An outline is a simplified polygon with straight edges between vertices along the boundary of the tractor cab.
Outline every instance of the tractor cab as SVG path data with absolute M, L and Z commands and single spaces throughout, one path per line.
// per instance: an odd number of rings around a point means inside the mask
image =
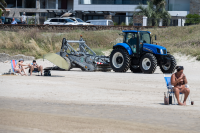
M 129 30 L 131 31 L 123 31 L 124 35 L 123 33 L 124 37 L 124 43 L 128 44 L 130 47 L 133 53 L 133 55 L 140 55 L 143 51 L 143 44 L 145 43 L 149 44 L 151 43 L 151 39 L 150 32 L 146 31 L 138 31 L 140 32 L 133 30 Z

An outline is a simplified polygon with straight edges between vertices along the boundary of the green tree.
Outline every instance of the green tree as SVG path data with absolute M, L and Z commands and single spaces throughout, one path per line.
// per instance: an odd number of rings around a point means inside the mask
M 134 14 L 138 15 L 142 15 L 145 16 L 149 19 L 151 20 L 152 26 L 157 26 L 161 18 L 162 20 L 163 18 L 163 22 L 165 25 L 169 25 L 171 16 L 168 11 L 167 12 L 165 8 L 166 2 L 165 0 L 149 0 L 151 1 L 147 1 L 147 6 L 145 6 L 141 4 L 135 8 L 137 9 L 135 10 L 140 10 Z
M 6 4 L 5 0 L 0 0 L 0 9 L 3 9 L 5 11 L 7 9 L 5 9 L 7 6 L 7 2 Z

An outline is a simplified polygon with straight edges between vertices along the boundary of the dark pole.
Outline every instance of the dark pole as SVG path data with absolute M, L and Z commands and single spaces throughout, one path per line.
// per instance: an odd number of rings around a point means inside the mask
M 168 1 L 168 12 L 169 10 L 169 0 Z

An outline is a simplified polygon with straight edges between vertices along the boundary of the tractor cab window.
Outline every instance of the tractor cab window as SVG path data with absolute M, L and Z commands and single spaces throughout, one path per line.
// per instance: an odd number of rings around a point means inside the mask
M 127 33 L 126 36 L 126 43 L 129 44 L 134 53 L 136 53 L 137 41 L 138 37 L 137 33 Z
M 140 32 L 140 43 L 146 43 L 151 44 L 151 40 L 150 35 L 148 32 Z

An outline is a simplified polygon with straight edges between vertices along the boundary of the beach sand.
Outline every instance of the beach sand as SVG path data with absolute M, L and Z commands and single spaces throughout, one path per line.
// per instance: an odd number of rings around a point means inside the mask
M 200 63 L 193 58 L 177 54 L 175 56 L 179 65 L 182 65 L 186 68 L 184 72 L 188 80 L 191 91 L 191 98 L 194 102 L 194 105 L 181 106 L 175 105 L 163 105 L 164 99 L 164 92 L 167 91 L 163 75 L 158 67 L 154 74 L 136 74 L 129 71 L 125 73 L 105 72 L 83 72 L 78 69 L 73 69 L 70 71 L 52 71 L 52 77 L 36 76 L 37 74 L 31 76 L 0 76 L 0 132 L 17 133 L 60 133 L 64 132 L 81 133 L 100 133 L 104 132 L 127 133 L 134 133 L 143 132 L 153 133 L 176 132 L 200 132 Z M 0 61 L 0 73 L 6 72 L 11 68 L 10 61 L 4 63 Z M 50 67 L 53 65 L 49 61 L 40 59 L 36 61 L 45 67 Z M 25 63 L 29 63 L 32 61 L 25 61 Z

